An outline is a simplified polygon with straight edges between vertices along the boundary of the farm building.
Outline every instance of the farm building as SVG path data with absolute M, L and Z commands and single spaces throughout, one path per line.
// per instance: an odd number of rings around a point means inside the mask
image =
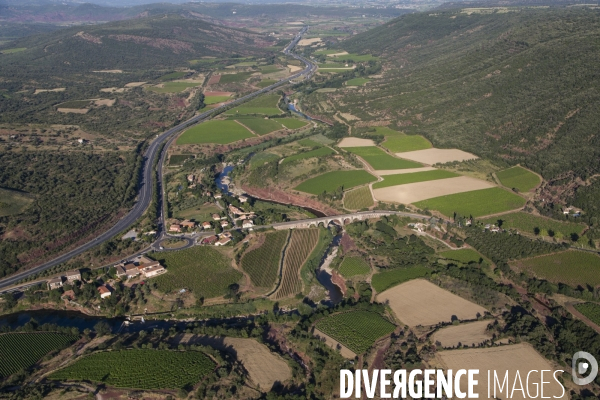
M 47 282 L 49 290 L 50 290 L 62 287 L 63 285 L 63 280 L 62 275 L 61 277 L 57 277 L 49 280 Z
M 159 264 L 159 265 L 154 266 L 147 269 L 143 272 L 146 278 L 148 278 L 160 275 L 166 272 L 166 269 Z
M 145 263 L 140 263 L 137 268 L 140 272 L 145 274 L 147 270 L 159 266 L 157 267 L 162 267 L 158 261 L 156 261 L 150 260 L 149 262 Z
M 81 274 L 78 269 L 74 271 L 70 271 L 66 273 L 66 278 L 68 282 L 80 281 L 81 279 Z
M 111 292 L 109 288 L 103 285 L 103 286 L 98 287 L 98 289 L 97 289 L 100 294 L 100 297 L 103 299 L 111 296 Z
M 128 263 L 124 265 L 120 265 L 116 267 L 117 273 L 116 272 L 117 277 L 122 278 L 122 277 L 131 278 L 136 276 L 140 274 L 138 267 L 133 263 Z
M 181 232 L 182 230 L 182 226 L 179 224 L 171 224 L 169 228 L 169 231 L 172 232 Z

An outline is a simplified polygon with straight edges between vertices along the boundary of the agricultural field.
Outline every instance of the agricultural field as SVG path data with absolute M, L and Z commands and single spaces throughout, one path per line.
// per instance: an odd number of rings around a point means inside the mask
M 208 105 L 216 104 L 224 102 L 230 99 L 230 96 L 207 96 L 204 98 L 204 102 L 207 106 Z
M 261 136 L 267 134 L 283 129 L 280 123 L 272 119 L 256 118 L 245 118 L 243 119 L 239 119 L 239 122 L 248 128 L 256 134 Z
M 275 282 L 278 274 L 283 248 L 287 240 L 289 232 L 285 231 L 278 231 L 276 232 L 270 232 L 265 235 L 264 243 L 259 247 L 245 253 L 241 260 L 241 266 L 244 271 L 248 273 L 253 284 L 259 287 L 271 287 Z
M 277 155 L 272 153 L 264 152 L 259 152 L 252 156 L 252 157 L 250 161 L 250 169 L 253 169 L 263 165 L 268 162 L 274 161 L 279 159 L 281 157 Z
M 363 170 L 351 170 L 347 171 L 332 171 L 307 180 L 303 182 L 293 189 L 316 195 L 326 192 L 335 191 L 337 188 L 342 187 L 346 190 L 350 188 L 372 182 L 377 180 L 374 176 Z
M 159 80 L 162 81 L 166 81 L 183 78 L 186 74 L 187 76 L 187 72 L 174 72 L 167 74 L 160 77 Z
M 509 191 L 499 188 L 484 189 L 448 195 L 429 199 L 414 203 L 418 207 L 422 209 L 427 209 L 436 210 L 447 216 L 451 216 L 456 212 L 466 216 L 471 215 L 475 217 L 503 212 L 523 207 L 526 201 L 525 199 Z
M 238 123 L 232 120 L 212 120 L 198 124 L 187 130 L 177 139 L 176 144 L 180 145 L 189 144 L 200 144 L 207 143 L 226 144 L 238 141 L 247 138 L 254 137 L 248 130 Z
M 265 65 L 267 66 L 263 66 L 259 67 L 259 70 L 264 74 L 268 74 L 280 71 L 281 69 L 275 65 Z
M 502 222 L 501 227 L 504 229 L 516 229 L 521 232 L 532 234 L 536 233 L 536 228 L 540 230 L 540 235 L 546 236 L 553 232 L 553 236 L 560 238 L 563 237 L 568 237 L 573 234 L 581 235 L 586 227 L 584 223 L 578 223 L 567 221 L 560 221 L 523 212 L 515 212 L 481 220 L 479 221 L 485 224 L 497 224 L 500 219 Z
M 369 80 L 371 79 L 363 78 L 354 78 L 347 81 L 346 82 L 346 86 L 362 86 L 371 81 Z
M 398 153 L 421 150 L 428 149 L 432 147 L 432 145 L 427 139 L 422 136 L 418 135 L 395 135 L 390 137 L 386 137 L 386 140 L 380 145 L 383 147 L 394 153 Z
M 198 82 L 183 82 L 173 81 L 171 82 L 166 82 L 157 86 L 152 86 L 147 88 L 148 90 L 159 93 L 179 93 L 184 91 L 192 87 L 196 87 L 202 84 Z
M 302 230 L 292 230 L 291 235 L 290 242 L 286 250 L 283 264 L 282 279 L 278 289 L 273 296 L 276 299 L 292 296 L 302 291 L 302 282 L 300 276 L 300 270 L 311 253 L 316 244 L 319 237 L 319 229 L 304 229 Z
M 345 147 L 346 150 L 363 158 L 374 170 L 390 170 L 394 169 L 417 168 L 423 166 L 420 164 L 412 161 L 400 159 L 390 155 L 378 147 L 372 146 L 374 147 Z
M 424 279 L 414 279 L 387 290 L 377 295 L 377 301 L 388 304 L 398 319 L 409 326 L 414 327 L 419 325 L 426 326 L 435 325 L 440 322 L 450 322 L 454 319 L 463 320 L 472 320 L 483 315 L 488 310 L 451 293 Z
M 542 371 L 540 370 L 554 371 L 554 367 L 529 344 L 522 343 L 520 344 L 510 345 L 488 348 L 484 348 L 453 350 L 438 352 L 436 357 L 440 359 L 442 368 L 456 370 L 462 368 L 479 369 L 479 371 L 496 371 L 497 375 L 501 381 L 508 370 L 509 382 L 513 382 L 516 376 L 524 377 L 531 371 Z M 544 396 L 558 398 L 565 398 L 561 385 L 553 379 L 548 379 L 549 382 L 544 384 Z M 481 398 L 487 398 L 488 378 L 488 373 L 480 373 L 477 378 L 479 382 L 474 391 Z M 541 374 L 537 372 L 533 372 L 529 380 L 522 379 L 522 384 L 516 387 L 524 386 L 533 395 L 539 388 L 538 384 Z M 507 393 L 513 383 L 508 383 L 502 392 L 497 394 L 497 398 L 511 398 Z M 512 399 L 529 399 L 518 389 Z M 467 391 L 467 380 L 461 380 L 461 390 Z M 545 376 L 552 376 L 552 372 L 547 372 Z M 515 375 L 518 369 L 520 375 Z
M 373 184 L 374 189 L 419 182 L 423 182 L 436 180 L 457 177 L 460 175 L 449 171 L 441 170 L 432 170 L 430 171 L 416 172 L 403 174 L 389 175 L 385 175 L 382 181 Z
M 474 250 L 470 249 L 459 249 L 457 250 L 450 250 L 438 253 L 438 255 L 446 259 L 460 262 L 466 264 L 473 262 L 478 263 L 482 259 L 481 255 Z
M 362 257 L 356 256 L 346 256 L 339 267 L 339 271 L 344 277 L 349 278 L 359 275 L 366 275 L 371 271 L 370 267 L 366 261 Z
M 229 259 L 217 250 L 207 246 L 196 246 L 180 251 L 154 253 L 150 255 L 168 269 L 167 273 L 151 279 L 156 283 L 158 290 L 165 293 L 177 291 L 184 288 L 190 290 L 197 298 L 201 297 L 210 298 L 221 296 L 227 293 L 229 285 L 236 283 L 242 278 L 242 274 L 231 267 Z
M 588 318 L 597 325 L 600 326 L 600 305 L 595 303 L 591 303 L 584 303 L 574 304 L 574 308 Z
M 515 166 L 505 170 L 497 172 L 496 175 L 500 181 L 505 187 L 518 189 L 521 192 L 527 192 L 538 186 L 541 182 L 540 177 L 534 173 L 526 169 L 519 166 Z
M 252 72 L 238 72 L 240 73 L 232 74 L 225 74 L 221 75 L 219 83 L 221 84 L 234 83 L 241 82 L 245 80 L 250 77 L 251 74 L 252 76 Z
M 83 109 L 91 105 L 91 100 L 73 100 L 67 102 L 61 103 L 56 106 L 57 108 L 78 109 Z
M 412 267 L 401 268 L 397 268 L 377 273 L 372 276 L 371 285 L 379 294 L 389 288 L 414 279 L 425 277 L 431 270 L 423 266 L 410 266 Z
M 266 94 L 258 97 L 250 101 L 239 107 L 234 108 L 225 112 L 226 115 L 245 115 L 252 114 L 275 115 L 279 115 L 283 113 L 277 106 L 280 96 L 276 94 Z
M 300 153 L 292 155 L 288 157 L 284 158 L 281 164 L 285 164 L 300 160 L 305 159 L 316 157 L 322 157 L 336 153 L 331 148 L 327 147 L 320 147 L 320 148 L 313 150 Z
M 182 165 L 186 160 L 195 158 L 194 157 L 194 155 L 190 154 L 175 154 L 170 156 L 169 161 L 169 165 Z
M 594 287 L 600 285 L 600 256 L 592 253 L 572 250 L 511 262 L 510 264 L 520 270 L 528 271 L 537 277 L 555 283 L 564 283 L 574 287 L 587 285 Z
M 349 210 L 359 210 L 365 208 L 371 207 L 374 203 L 370 188 L 368 186 L 365 186 L 345 192 L 344 197 L 344 207 Z
M 342 148 L 365 147 L 374 147 L 375 145 L 374 141 L 371 139 L 367 139 L 352 137 L 345 137 L 338 143 L 338 147 Z
M 50 375 L 50 380 L 71 381 L 85 381 L 102 382 L 110 386 L 116 387 L 142 389 L 177 389 L 194 385 L 212 372 L 216 364 L 204 353 L 197 351 L 178 351 L 146 349 L 128 350 L 101 352 L 83 357 L 65 368 Z
M 438 342 L 445 348 L 452 348 L 460 345 L 469 346 L 478 345 L 492 338 L 492 335 L 487 332 L 488 325 L 494 321 L 492 320 L 484 320 L 474 322 L 466 323 L 455 326 L 451 326 L 438 330 L 432 337 L 432 341 L 434 344 Z
M 174 210 L 174 217 L 178 219 L 190 219 L 199 222 L 212 221 L 212 214 L 221 212 L 221 209 L 214 204 L 206 204 L 199 207 L 197 206 L 183 209 L 179 210 Z
M 21 370 L 29 368 L 44 356 L 54 350 L 59 350 L 67 346 L 79 338 L 76 336 L 50 332 L 36 332 L 34 333 L 8 333 L 0 335 L 0 377 L 3 378 Z
M 350 311 L 331 315 L 320 320 L 316 323 L 315 327 L 319 330 L 341 343 L 357 354 L 362 354 L 373 345 L 376 340 L 393 332 L 396 326 L 377 313 L 366 311 Z
M 479 158 L 471 153 L 456 149 L 449 149 L 429 148 L 429 149 L 410 151 L 405 151 L 398 154 L 397 155 L 403 158 L 428 165 L 433 165 L 437 163 L 445 163 L 457 161 L 459 162 Z
M 305 121 L 295 118 L 276 118 L 278 119 L 273 119 L 284 126 L 288 129 L 294 130 L 297 129 L 301 128 L 307 125 L 308 123 L 309 122 Z
M 262 88 L 269 86 L 277 82 L 277 80 L 273 79 L 265 79 L 255 84 L 257 87 Z
M 0 54 L 9 54 L 16 53 L 27 50 L 26 48 L 13 48 L 11 49 L 5 49 L 1 51 L 0 50 Z
M 34 200 L 34 196 L 26 193 L 13 190 L 6 189 L 0 188 L 0 217 L 17 214 L 21 212 L 31 204 Z

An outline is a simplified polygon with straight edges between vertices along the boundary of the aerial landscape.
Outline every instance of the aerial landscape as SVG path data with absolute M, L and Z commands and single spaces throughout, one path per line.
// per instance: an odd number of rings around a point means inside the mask
M 600 398 L 600 239 L 600 6 L 567 0 L 452 1 L 265 0 L 197 2 L 0 0 L 0 399 L 347 399 L 343 370 L 356 377 L 356 398 L 388 398 L 383 374 L 401 372 L 479 370 L 479 386 L 466 398 L 514 399 L 553 398 L 588 400 Z M 429 391 L 427 380 L 409 383 L 409 393 L 396 398 L 459 398 L 432 381 L 438 397 L 413 390 Z M 467 391 L 467 381 L 456 377 L 455 390 Z

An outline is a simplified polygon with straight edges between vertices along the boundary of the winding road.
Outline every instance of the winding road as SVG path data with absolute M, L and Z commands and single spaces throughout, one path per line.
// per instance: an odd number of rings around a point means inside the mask
M 171 144 L 177 134 L 197 123 L 207 120 L 228 109 L 234 107 L 285 84 L 294 79 L 304 76 L 309 79 L 318 67 L 306 58 L 291 52 L 308 29 L 308 25 L 300 31 L 289 45 L 284 49 L 284 53 L 304 63 L 306 67 L 302 70 L 269 86 L 211 110 L 199 114 L 157 136 L 149 145 L 144 155 L 143 173 L 139 185 L 138 199 L 131 211 L 110 228 L 90 241 L 48 262 L 24 271 L 12 275 L 0 281 L 0 289 L 9 287 L 26 278 L 65 262 L 109 240 L 126 229 L 142 216 L 152 201 L 153 191 L 154 160 L 158 157 L 163 143 Z M 164 228 L 164 217 L 161 211 L 159 225 L 160 230 Z M 160 172 L 162 169 L 162 165 L 165 159 L 164 155 L 159 159 L 158 166 Z M 159 174 L 158 188 L 162 188 L 162 174 Z

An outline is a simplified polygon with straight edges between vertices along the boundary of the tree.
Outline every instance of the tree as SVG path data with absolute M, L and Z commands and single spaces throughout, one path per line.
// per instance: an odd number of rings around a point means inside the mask
M 100 321 L 94 326 L 94 330 L 98 336 L 103 336 L 107 335 L 111 333 L 111 328 L 109 324 L 105 321 Z
M 8 310 L 12 308 L 17 305 L 17 301 L 13 293 L 6 293 L 1 297 L 4 301 L 4 310 Z

